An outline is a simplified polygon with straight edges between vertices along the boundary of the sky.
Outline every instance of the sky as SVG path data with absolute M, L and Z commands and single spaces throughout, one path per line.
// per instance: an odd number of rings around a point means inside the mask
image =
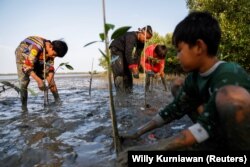
M 86 72 L 91 71 L 92 61 L 94 65 L 93 70 L 99 71 L 103 71 L 103 68 L 99 66 L 99 58 L 102 56 L 97 49 L 104 49 L 104 43 L 97 43 L 86 47 L 82 47 L 89 42 L 99 40 L 99 33 L 103 32 L 103 21 L 102 0 L 40 0 L 36 1 L 32 0 L 0 0 L 0 74 L 5 73 L 16 73 L 15 50 L 21 41 L 27 37 L 34 35 L 43 37 L 49 40 L 63 39 L 68 45 L 69 50 L 65 57 L 55 59 L 55 69 L 61 62 L 68 62 L 75 69 L 72 71 L 65 69 L 58 69 L 57 72 Z M 115 29 L 124 26 L 131 26 L 130 31 L 136 31 L 137 29 L 146 25 L 151 25 L 154 31 L 162 35 L 172 32 L 177 24 L 188 14 L 188 10 L 186 6 L 186 0 L 106 0 L 106 22 L 115 25 Z

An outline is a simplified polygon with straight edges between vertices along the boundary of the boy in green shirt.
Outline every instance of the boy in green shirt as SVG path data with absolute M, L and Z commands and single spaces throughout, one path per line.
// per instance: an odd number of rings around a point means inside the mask
M 128 134 L 121 137 L 126 138 L 134 139 L 149 131 L 162 126 L 176 119 L 179 119 L 188 113 L 194 124 L 173 137 L 161 140 L 157 143 L 149 146 L 137 146 L 129 150 L 173 150 L 180 149 L 204 142 L 210 142 L 218 144 L 214 149 L 222 149 L 221 146 L 225 149 L 250 149 L 250 144 L 249 140 L 250 134 L 250 127 L 244 125 L 249 125 L 250 115 L 250 77 L 244 69 L 237 64 L 219 61 L 216 56 L 221 37 L 221 31 L 217 20 L 206 12 L 192 12 L 176 26 L 172 40 L 178 51 L 177 55 L 184 71 L 189 72 L 181 89 L 176 96 L 173 102 L 168 105 L 163 109 L 150 121 L 130 134 Z M 127 160 L 127 153 L 123 152 L 118 159 L 121 164 L 125 164 Z M 217 139 L 224 137 L 229 143 Z M 241 127 L 241 131 L 234 130 Z M 235 140 L 235 145 L 230 144 Z M 219 141 L 224 144 L 217 143 Z

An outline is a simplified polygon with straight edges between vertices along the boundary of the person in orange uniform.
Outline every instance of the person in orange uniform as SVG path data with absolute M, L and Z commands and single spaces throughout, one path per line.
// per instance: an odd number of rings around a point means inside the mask
M 167 51 L 167 47 L 164 45 L 153 44 L 153 45 L 148 46 L 145 50 L 145 56 L 144 54 L 141 58 L 141 65 L 146 72 L 146 91 L 150 90 L 149 89 L 150 83 L 150 78 L 160 76 L 165 90 L 167 90 L 165 79 L 164 69 L 165 67 L 165 59 Z

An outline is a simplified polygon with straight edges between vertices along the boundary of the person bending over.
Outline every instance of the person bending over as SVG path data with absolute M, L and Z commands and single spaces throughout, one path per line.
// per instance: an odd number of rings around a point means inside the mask
M 44 91 L 45 87 L 43 80 L 46 78 L 49 84 L 49 87 L 57 103 L 61 101 L 60 100 L 56 85 L 54 81 L 54 61 L 55 57 L 64 57 L 67 52 L 68 48 L 67 44 L 63 41 L 59 40 L 52 41 L 36 36 L 30 36 L 23 40 L 17 48 L 15 52 L 16 56 L 16 61 L 18 77 L 19 82 L 21 90 L 20 94 L 21 96 L 22 110 L 27 112 L 27 106 L 28 94 L 27 90 L 30 80 L 30 76 L 36 81 L 39 89 Z M 45 62 L 46 64 L 44 69 L 44 51 L 45 53 Z M 44 70 L 45 70 L 46 75 L 44 79 Z

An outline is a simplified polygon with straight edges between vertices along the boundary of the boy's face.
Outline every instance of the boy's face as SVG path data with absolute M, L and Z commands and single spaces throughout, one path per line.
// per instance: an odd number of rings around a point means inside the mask
M 57 53 L 53 50 L 53 46 L 50 42 L 46 42 L 45 44 L 46 54 L 47 56 L 52 58 L 56 57 Z
M 197 47 L 196 45 L 192 46 L 192 47 L 188 45 L 188 44 L 184 42 L 180 42 L 178 45 L 177 49 L 178 51 L 177 56 L 180 62 L 182 69 L 186 72 L 194 71 L 195 70 L 199 70 L 200 61 L 201 61 L 200 57 L 198 53 L 199 52 Z

